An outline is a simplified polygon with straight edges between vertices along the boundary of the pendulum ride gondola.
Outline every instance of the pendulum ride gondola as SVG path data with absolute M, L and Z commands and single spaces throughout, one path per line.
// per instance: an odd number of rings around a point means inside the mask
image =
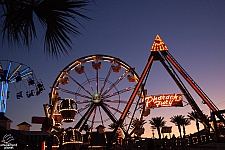
M 53 84 L 51 88 L 49 104 L 44 105 L 46 115 L 51 121 L 51 127 L 48 129 L 52 132 L 57 132 L 59 138 L 62 139 L 62 145 L 66 146 L 76 144 L 82 144 L 81 133 L 88 125 L 90 130 L 88 141 L 90 143 L 94 129 L 100 126 L 103 126 L 103 132 L 106 144 L 108 141 L 108 137 L 106 133 L 107 132 L 105 128 L 112 123 L 117 124 L 119 118 L 123 112 L 125 107 L 128 102 L 128 99 L 138 82 L 139 78 L 135 70 L 126 63 L 118 58 L 107 55 L 99 55 L 91 55 L 80 58 L 72 62 L 63 69 L 60 72 Z M 138 97 L 134 100 L 133 100 L 129 110 L 124 118 L 124 126 L 119 126 L 123 133 L 127 135 L 132 132 L 130 125 L 134 118 L 140 118 L 140 112 L 143 112 L 143 107 L 138 105 L 140 98 Z M 62 124 L 72 122 L 73 126 L 65 130 L 62 128 Z
M 9 88 L 10 86 L 10 90 L 14 90 L 16 91 L 15 96 L 15 98 L 20 99 L 24 97 L 25 94 L 27 98 L 28 98 L 39 95 L 44 89 L 43 83 L 39 80 L 40 81 L 37 80 L 33 70 L 29 67 L 28 66 L 21 63 L 16 62 L 8 60 L 0 60 L 0 84 L 1 82 L 0 91 L 0 99 L 1 103 L 0 108 L 0 112 L 3 116 L 4 115 L 6 111 L 6 101 L 10 98 L 12 98 L 12 93 L 10 93 Z
M 224 113 L 225 111 L 219 111 L 219 110 L 216 106 L 210 99 L 197 84 L 188 74 L 181 66 L 173 57 L 168 51 L 167 47 L 159 36 L 160 35 L 157 35 L 151 48 L 151 53 L 149 57 L 148 61 L 141 76 L 140 77 L 138 82 L 132 93 L 126 106 L 121 116 L 118 121 L 117 125 L 114 129 L 113 134 L 110 139 L 110 141 L 107 146 L 107 149 L 110 149 L 112 145 L 112 139 L 120 125 L 123 124 L 125 117 L 129 111 L 130 108 L 140 88 L 140 87 L 144 85 L 143 82 L 146 82 L 148 76 L 152 65 L 153 61 L 160 61 L 169 74 L 175 82 L 179 88 L 193 110 L 199 115 L 200 119 L 204 126 L 210 127 L 209 121 L 203 113 L 187 89 L 182 81 L 181 82 L 180 76 L 183 77 L 189 85 L 193 88 L 195 92 L 199 95 L 203 102 L 203 104 L 206 104 L 214 114 L 214 116 L 216 115 L 220 121 L 224 122 L 224 117 L 220 112 Z M 180 75 L 179 77 L 178 75 L 179 73 Z

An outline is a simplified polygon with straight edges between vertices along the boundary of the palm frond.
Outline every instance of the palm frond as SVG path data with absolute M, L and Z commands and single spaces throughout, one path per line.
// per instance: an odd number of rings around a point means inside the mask
M 4 20 L 3 25 L 3 30 L 2 34 L 3 38 L 7 40 L 9 45 L 13 43 L 14 44 L 24 45 L 28 47 L 32 44 L 34 39 L 37 39 L 37 30 L 40 32 L 37 24 L 40 23 L 43 27 L 42 31 L 44 36 L 44 50 L 46 53 L 57 57 L 61 55 L 61 54 L 68 55 L 68 50 L 71 50 L 72 45 L 71 36 L 69 35 L 76 36 L 81 34 L 78 30 L 81 25 L 78 20 L 81 18 L 88 20 L 92 19 L 83 14 L 80 10 L 88 10 L 84 8 L 92 1 L 90 0 L 25 0 L 2 0 L 3 15 L 1 16 Z
M 161 127 L 165 126 L 166 122 L 165 120 L 164 122 L 164 117 L 160 117 L 162 116 L 158 117 L 154 117 L 150 119 L 152 120 L 149 120 L 151 125 L 157 128 L 157 127 Z
M 131 126 L 131 128 L 139 128 L 137 129 L 142 128 L 143 128 L 144 124 L 146 124 L 146 121 L 142 119 L 141 120 L 137 118 L 135 118 L 132 123 Z
M 32 15 L 32 7 L 33 3 L 28 3 L 25 1 L 14 1 L 8 0 L 10 1 L 4 1 L 6 2 L 5 5 L 4 14 L 1 16 L 4 17 L 3 26 L 3 39 L 6 38 L 10 45 L 11 44 L 22 44 L 29 46 L 33 39 L 33 37 L 36 37 L 36 33 L 35 26 Z
M 178 126 L 181 125 L 183 118 L 184 120 L 184 115 L 174 115 L 174 116 L 170 118 L 170 122 L 174 123 L 177 127 Z
M 190 117 L 188 118 L 194 121 L 198 121 L 199 120 L 199 116 L 197 112 L 193 111 L 190 112 L 189 111 L 187 116 Z

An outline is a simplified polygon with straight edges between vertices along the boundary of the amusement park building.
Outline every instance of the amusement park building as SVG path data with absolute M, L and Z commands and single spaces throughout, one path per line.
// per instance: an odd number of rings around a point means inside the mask
M 31 125 L 25 122 L 18 124 L 18 130 L 14 129 L 10 129 L 10 124 L 12 121 L 5 116 L 1 116 L 0 119 L 1 124 L 0 127 L 0 136 L 1 140 L 0 149 L 4 149 L 6 147 L 11 148 L 5 144 L 9 143 L 12 144 L 11 149 L 22 150 L 36 150 L 72 149 L 89 150 L 87 149 L 105 150 L 107 141 L 106 140 L 112 136 L 112 132 L 105 132 L 105 134 L 98 132 L 87 132 L 82 135 L 82 141 L 83 143 L 78 146 L 74 144 L 68 144 L 63 146 L 58 145 L 57 141 L 54 137 L 54 133 L 50 133 L 46 131 L 30 131 L 29 128 Z M 185 150 L 215 150 L 213 149 L 220 150 L 225 150 L 225 138 L 223 137 L 216 139 L 215 133 L 211 132 L 211 133 L 206 132 L 206 129 L 201 131 L 187 136 L 183 138 L 169 138 L 157 139 L 147 138 L 133 137 L 125 140 L 125 138 L 122 142 L 115 138 L 113 140 L 113 149 L 130 150 L 162 150 L 160 149 L 171 150 L 171 149 L 178 150 L 182 149 Z M 225 135 L 225 129 L 218 130 L 220 135 Z M 92 135 L 90 140 L 90 134 Z
M 31 131 L 30 132 L 29 127 L 32 126 L 25 122 L 22 122 L 22 123 L 18 125 L 18 130 L 14 129 L 10 129 L 10 124 L 12 121 L 6 117 L 2 115 L 0 117 L 0 136 L 1 140 L 0 149 L 7 149 L 26 150 L 31 149 L 35 150 L 39 150 L 42 149 L 43 143 L 44 140 L 47 143 L 45 144 L 51 143 L 53 136 L 52 134 L 45 131 Z M 12 146 L 8 145 L 6 144 L 12 144 Z

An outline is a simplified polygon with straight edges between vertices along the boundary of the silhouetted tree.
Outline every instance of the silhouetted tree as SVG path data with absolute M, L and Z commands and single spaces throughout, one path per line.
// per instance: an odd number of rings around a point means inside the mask
M 184 119 L 184 115 L 174 115 L 174 116 L 170 118 L 170 122 L 174 123 L 177 127 L 178 125 L 179 134 L 180 132 L 180 137 L 182 137 L 181 132 L 182 120 Z
M 199 116 L 197 112 L 193 111 L 190 112 L 189 111 L 187 117 L 188 115 L 189 119 L 196 122 L 196 126 L 198 133 L 200 129 L 199 122 Z
M 112 122 L 114 123 L 111 123 L 108 125 L 109 129 L 114 130 L 116 126 L 116 123 Z M 127 125 L 128 124 L 123 123 L 123 124 L 119 126 L 124 129 Z
M 164 126 L 165 126 L 166 122 L 165 120 L 164 122 L 164 117 L 160 117 L 162 116 L 158 117 L 154 117 L 150 119 L 152 120 L 149 120 L 151 125 L 155 127 L 156 128 L 158 133 L 159 139 L 161 139 L 161 135 L 160 128 Z
M 29 49 L 34 40 L 37 39 L 37 35 L 41 32 L 43 32 L 44 38 L 44 51 L 53 56 L 57 57 L 61 54 L 68 54 L 67 48 L 71 49 L 72 40 L 69 35 L 76 36 L 80 34 L 78 30 L 78 26 L 82 26 L 77 19 L 81 18 L 89 20 L 91 19 L 79 11 L 82 10 L 86 10 L 85 7 L 90 4 L 91 0 L 1 0 L 0 3 L 1 10 L 0 12 L 2 23 L 2 35 L 3 39 L 8 41 L 9 45 L 27 46 Z M 40 23 L 44 29 L 40 31 Z M 37 29 L 39 33 L 37 34 Z
M 141 120 L 137 118 L 135 118 L 132 123 L 131 125 L 131 129 L 132 127 L 134 132 L 138 137 L 142 136 L 140 135 L 143 134 L 144 130 L 144 126 L 143 128 L 144 124 L 146 124 L 146 121 L 142 119 Z
M 185 126 L 192 124 L 191 123 L 190 119 L 188 118 L 182 118 L 181 125 L 183 128 L 183 136 L 184 138 L 186 134 L 186 130 Z

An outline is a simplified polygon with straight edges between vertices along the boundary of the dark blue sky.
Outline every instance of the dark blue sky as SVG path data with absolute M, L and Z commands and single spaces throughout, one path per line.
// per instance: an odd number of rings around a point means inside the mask
M 12 128 L 16 128 L 16 125 L 24 121 L 31 123 L 31 116 L 44 116 L 43 104 L 48 102 L 48 94 L 53 83 L 60 71 L 71 62 L 83 56 L 94 54 L 105 54 L 120 58 L 134 68 L 140 76 L 150 54 L 150 49 L 157 34 L 161 37 L 164 42 L 173 56 L 196 82 L 217 106 L 220 110 L 225 108 L 225 82 L 224 78 L 225 70 L 225 47 L 225 1 L 221 0 L 190 0 L 186 1 L 172 0 L 149 0 L 137 1 L 133 0 L 125 1 L 116 0 L 112 1 L 98 0 L 95 4 L 91 4 L 88 8 L 92 11 L 85 11 L 86 14 L 94 20 L 90 21 L 80 20 L 85 29 L 80 26 L 81 35 L 73 39 L 73 51 L 69 52 L 69 56 L 66 57 L 62 56 L 59 60 L 46 58 L 42 45 L 43 39 L 39 39 L 33 49 L 29 51 L 16 49 L 10 50 L 5 47 L 1 49 L 0 59 L 7 59 L 23 63 L 31 67 L 34 71 L 36 76 L 43 80 L 46 90 L 39 96 L 28 99 L 26 98 L 18 100 L 12 98 L 8 99 L 6 116 L 13 121 Z M 148 95 L 152 94 L 173 93 L 181 93 L 176 85 L 163 67 L 159 62 L 154 62 L 145 88 L 148 89 Z M 181 114 L 187 115 L 191 110 L 190 105 L 183 108 L 167 108 L 155 109 L 151 111 L 151 115 L 146 118 L 147 122 L 151 117 L 158 116 L 164 116 L 167 121 L 168 126 L 173 124 L 169 122 L 169 118 L 174 115 Z M 206 105 L 203 105 L 199 97 L 195 93 L 193 95 L 200 108 L 207 114 L 210 112 Z M 152 134 L 148 123 L 146 131 L 149 137 Z M 32 125 L 34 130 L 40 129 L 40 126 Z M 172 130 L 177 134 L 177 127 Z M 187 129 L 187 133 L 191 133 L 191 129 Z M 193 124 L 192 130 L 196 131 Z

